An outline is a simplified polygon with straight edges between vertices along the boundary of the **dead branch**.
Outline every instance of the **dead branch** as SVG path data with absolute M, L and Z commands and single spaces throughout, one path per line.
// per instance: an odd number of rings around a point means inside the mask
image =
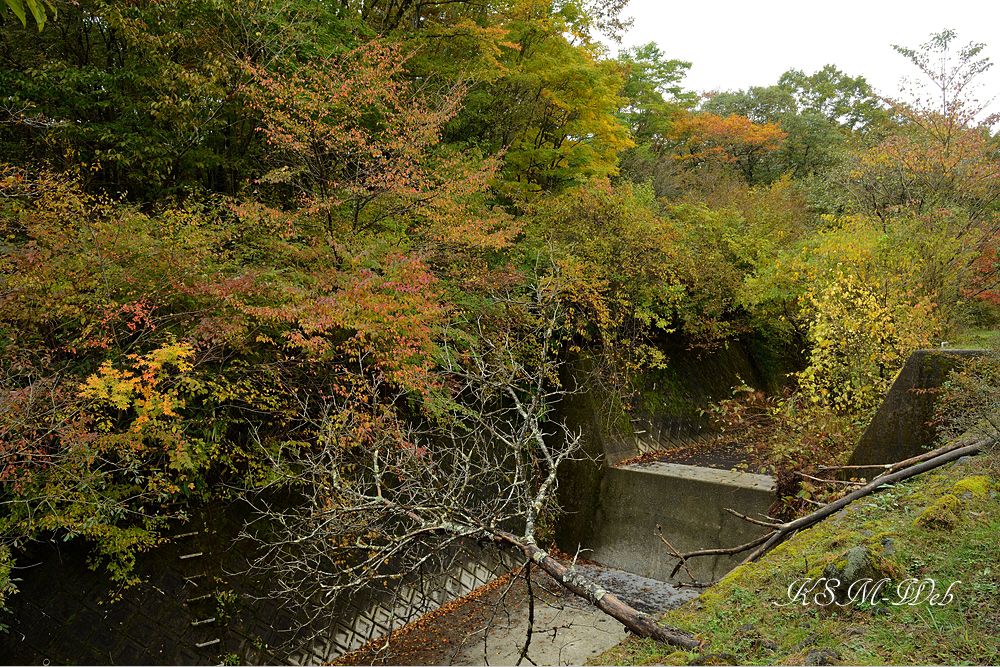
M 686 558 L 675 549 L 663 535 L 661 526 L 656 523 L 656 528 L 660 539 L 670 550 L 673 556 L 680 560 L 671 573 L 670 578 L 674 577 L 682 565 L 693 583 L 698 583 L 696 578 L 687 566 Z
M 987 444 L 987 440 L 980 440 L 973 444 L 953 449 L 921 463 L 890 474 L 881 476 L 862 488 L 806 516 L 784 524 L 769 535 L 768 540 L 743 560 L 741 564 L 753 562 L 773 547 L 782 541 L 792 532 L 810 526 L 831 515 L 858 499 L 867 496 L 884 486 L 904 480 L 958 459 L 962 456 L 976 454 Z
M 885 472 L 881 473 L 877 478 L 887 474 L 891 474 L 899 470 L 924 461 L 932 459 L 938 456 L 951 451 L 974 444 L 970 439 L 962 439 L 950 443 L 934 450 L 928 451 L 923 454 L 891 464 L 887 464 Z M 985 441 L 975 440 L 981 446 L 985 445 Z
M 701 646 L 699 641 L 657 624 L 645 614 L 634 609 L 598 585 L 550 557 L 548 553 L 531 543 L 522 541 L 513 534 L 503 531 L 496 531 L 495 539 L 517 547 L 529 558 L 568 590 L 589 601 L 600 610 L 618 620 L 636 635 L 650 638 L 689 650 L 696 650 Z
M 678 555 L 688 559 L 697 556 L 726 555 L 734 555 L 758 546 L 766 541 L 770 537 L 771 533 L 766 533 L 760 537 L 747 543 L 735 547 L 714 549 L 699 550 Z M 677 572 L 675 571 L 671 577 Z
M 776 522 L 769 522 L 753 518 L 742 514 L 730 508 L 722 508 L 726 511 L 744 520 L 754 524 L 766 527 L 773 528 L 782 526 L 783 524 Z
M 890 468 L 892 464 L 872 464 L 868 465 L 851 465 L 829 466 L 817 466 L 817 469 L 823 471 L 857 469 L 886 469 Z
M 795 471 L 795 474 L 817 482 L 824 483 L 846 485 L 859 485 L 862 483 L 858 482 L 828 479 L 815 477 L 799 471 Z

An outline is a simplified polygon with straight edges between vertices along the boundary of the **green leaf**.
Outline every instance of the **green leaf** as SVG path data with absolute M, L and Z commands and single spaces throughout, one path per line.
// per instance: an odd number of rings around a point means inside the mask
M 26 27 L 26 15 L 25 10 L 20 0 L 5 0 L 6 3 L 20 20 L 22 25 Z
M 26 3 L 36 21 L 39 33 L 42 29 L 46 21 L 46 13 L 44 8 L 39 0 L 25 0 Z

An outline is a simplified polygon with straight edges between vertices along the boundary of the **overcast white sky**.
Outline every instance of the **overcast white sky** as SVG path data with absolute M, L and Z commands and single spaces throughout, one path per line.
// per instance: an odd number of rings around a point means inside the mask
M 998 96 L 991 109 L 1000 111 L 1000 0 L 912 0 L 908 2 L 877 0 L 839 0 L 831 3 L 814 0 L 784 0 L 760 2 L 726 0 L 712 1 L 632 0 L 624 12 L 636 20 L 620 46 L 610 44 L 613 55 L 620 49 L 655 41 L 668 58 L 693 62 L 683 86 L 694 91 L 738 89 L 775 84 L 782 73 L 793 67 L 811 74 L 830 62 L 850 76 L 862 75 L 883 94 L 897 96 L 901 76 L 919 76 L 919 71 L 891 48 L 892 43 L 914 48 L 927 41 L 930 34 L 946 29 L 956 29 L 960 46 L 972 41 L 988 44 L 984 52 L 996 65 L 981 78 L 980 100 Z

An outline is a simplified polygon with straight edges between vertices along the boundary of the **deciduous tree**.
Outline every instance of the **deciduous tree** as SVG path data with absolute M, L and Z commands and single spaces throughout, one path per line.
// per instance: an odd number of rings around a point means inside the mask
M 675 123 L 668 141 L 674 152 L 675 159 L 696 166 L 718 164 L 732 164 L 747 184 L 755 184 L 760 177 L 760 169 L 765 155 L 779 148 L 787 135 L 776 122 L 756 123 L 745 116 L 735 115 L 722 116 L 708 112 L 697 112 L 678 119 Z

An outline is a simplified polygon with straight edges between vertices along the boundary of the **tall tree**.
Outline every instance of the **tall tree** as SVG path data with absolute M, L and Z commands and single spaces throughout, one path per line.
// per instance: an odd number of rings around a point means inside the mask
M 801 109 L 794 95 L 782 86 L 753 87 L 746 91 L 711 94 L 703 105 L 704 109 L 723 117 L 734 115 L 746 117 L 757 123 L 777 123 L 787 135 L 781 146 L 762 159 L 757 171 L 756 182 L 772 182 L 787 171 L 800 178 L 824 171 L 837 162 L 837 154 L 845 139 L 844 133 L 839 131 L 837 124 L 821 113 L 811 109 Z
M 884 102 L 863 76 L 852 77 L 829 64 L 811 75 L 807 75 L 801 70 L 792 69 L 782 74 L 777 85 L 791 94 L 795 99 L 800 112 L 811 111 L 819 113 L 831 121 L 852 131 L 867 133 L 885 125 L 889 119 L 889 112 Z
M 600 58 L 600 46 L 583 38 L 572 40 L 572 22 L 557 11 L 548 15 L 519 18 L 505 24 L 509 42 L 502 62 L 505 72 L 493 81 L 472 86 L 465 100 L 465 108 L 447 128 L 443 140 L 478 147 L 488 153 L 504 152 L 504 178 L 520 190 L 533 191 L 558 189 L 586 178 L 605 176 L 616 172 L 617 152 L 631 145 L 627 128 L 614 116 L 621 106 L 622 70 L 618 63 Z
M 684 108 L 693 106 L 697 97 L 692 93 L 682 91 L 681 82 L 692 63 L 678 60 L 665 60 L 665 53 L 653 42 L 644 45 L 621 51 L 617 60 L 626 66 L 626 76 L 622 96 L 625 105 L 620 112 L 620 116 L 628 126 L 636 143 L 647 142 L 663 134 L 670 127 L 671 118 Z
M 695 166 L 718 164 L 731 164 L 748 185 L 771 180 L 767 160 L 768 156 L 780 148 L 787 135 L 776 122 L 758 123 L 743 115 L 732 114 L 724 116 L 705 111 L 688 114 L 677 120 L 665 144 L 673 149 L 675 159 Z
M 894 206 L 915 206 L 920 210 L 936 207 L 959 207 L 967 213 L 971 229 L 982 222 L 989 225 L 988 237 L 996 233 L 995 224 L 987 224 L 1000 197 L 1000 164 L 990 128 L 1000 120 L 999 114 L 984 115 L 985 107 L 975 96 L 976 79 L 993 65 L 988 58 L 980 57 L 984 44 L 972 43 L 956 50 L 952 47 L 957 35 L 953 30 L 932 34 L 930 40 L 916 49 L 894 47 L 925 75 L 925 80 L 911 82 L 909 100 L 893 100 L 893 110 L 903 123 L 882 142 L 873 148 L 856 152 L 847 175 L 841 179 L 859 207 L 872 211 L 884 219 L 892 215 Z

